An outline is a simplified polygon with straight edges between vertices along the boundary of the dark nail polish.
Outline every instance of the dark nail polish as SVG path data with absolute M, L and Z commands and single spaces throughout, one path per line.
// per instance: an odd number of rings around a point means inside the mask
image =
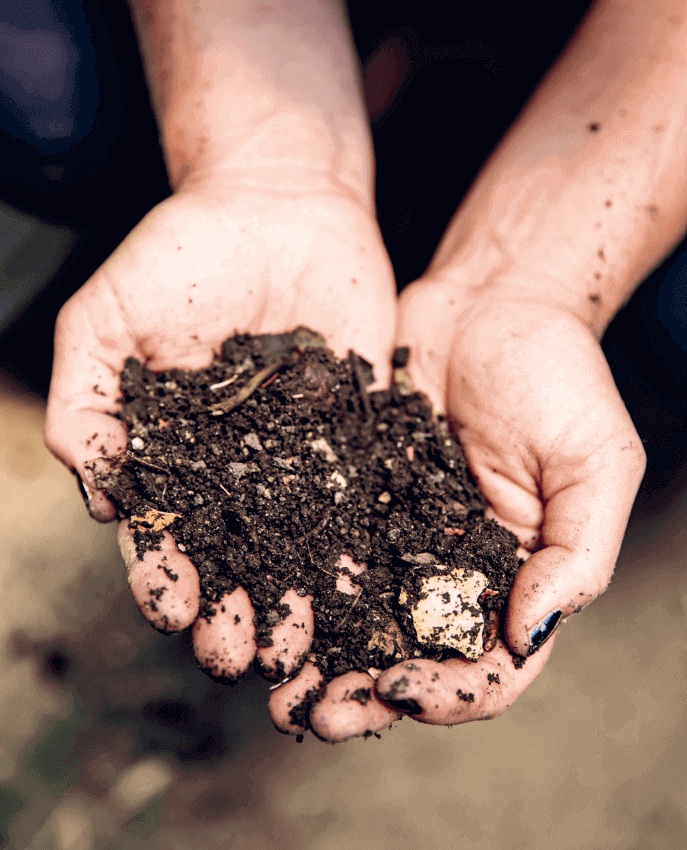
M 76 478 L 78 487 L 84 502 L 90 513 L 90 493 L 83 480 L 79 473 L 75 469 L 73 472 Z
M 562 616 L 561 610 L 556 610 L 547 616 L 530 634 L 530 647 L 528 653 L 528 657 L 533 655 L 555 632 L 558 626 Z
M 400 698 L 402 699 L 385 700 L 386 703 L 399 711 L 410 714 L 419 714 L 422 710 L 416 701 L 410 698 Z

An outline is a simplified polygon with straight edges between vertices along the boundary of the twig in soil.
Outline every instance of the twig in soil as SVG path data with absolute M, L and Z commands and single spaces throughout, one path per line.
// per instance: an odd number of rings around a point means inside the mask
M 240 372 L 237 372 L 236 374 L 229 378 L 221 382 L 210 385 L 208 389 L 215 391 L 219 389 L 223 388 L 233 383 L 238 379 Z
M 336 628 L 337 631 L 340 631 L 346 622 L 352 611 L 362 595 L 363 589 L 364 588 L 360 587 L 350 607 L 346 613 L 342 618 Z
M 349 350 L 348 355 L 348 359 L 354 374 L 365 413 L 366 422 L 370 423 L 374 416 L 371 404 L 359 358 L 353 350 Z
M 328 528 L 331 522 L 332 516 L 332 509 L 328 508 L 325 512 L 324 516 L 320 520 L 317 524 L 308 534 L 316 535 L 320 534 Z
M 326 570 L 322 567 L 313 561 L 312 554 L 310 548 L 309 543 L 306 543 L 308 553 L 311 566 L 316 568 L 335 579 L 339 578 L 334 574 Z M 307 535 L 306 535 L 295 542 L 301 542 Z
M 222 415 L 232 410 L 248 399 L 252 393 L 256 391 L 264 381 L 278 371 L 290 361 L 290 358 L 285 357 L 277 360 L 265 367 L 254 375 L 254 377 L 239 392 L 222 402 L 212 405 L 208 408 L 211 415 L 216 416 Z
M 171 474 L 171 470 L 151 463 L 140 458 L 133 454 L 133 452 L 127 451 L 126 455 L 129 460 L 148 469 L 164 473 L 168 475 Z
M 278 377 L 278 374 L 274 373 L 262 386 L 262 389 L 264 389 L 271 385 Z
M 295 542 L 299 543 L 304 541 L 307 537 L 318 535 L 327 529 L 331 523 L 332 515 L 332 509 L 328 507 L 320 518 L 318 522 L 314 527 L 307 531 L 300 537 L 295 539 Z

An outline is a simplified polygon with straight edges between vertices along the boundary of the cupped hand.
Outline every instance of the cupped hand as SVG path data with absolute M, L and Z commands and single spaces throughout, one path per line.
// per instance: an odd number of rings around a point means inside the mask
M 617 391 L 597 339 L 579 317 L 532 288 L 491 287 L 461 303 L 454 281 L 427 278 L 410 286 L 400 297 L 399 344 L 411 347 L 409 368 L 416 387 L 428 394 L 438 408 L 447 412 L 451 426 L 462 442 L 471 471 L 491 505 L 491 515 L 518 536 L 524 561 L 511 591 L 505 625 L 505 640 L 475 663 L 455 659 L 439 665 L 429 661 L 410 661 L 385 671 L 376 684 L 376 693 L 423 723 L 450 724 L 494 717 L 506 710 L 540 672 L 551 650 L 557 623 L 582 609 L 605 590 L 611 577 L 629 515 L 644 469 L 644 452 L 638 436 Z M 523 667 L 515 668 L 511 653 L 527 659 Z
M 374 365 L 378 385 L 387 385 L 395 325 L 395 289 L 392 272 L 372 210 L 339 188 L 311 193 L 212 187 L 177 193 L 151 211 L 95 274 L 64 306 L 57 321 L 53 373 L 44 435 L 49 449 L 78 475 L 91 516 L 105 522 L 116 518 L 115 508 L 95 486 L 86 462 L 98 456 L 117 454 L 126 448 L 126 430 L 111 414 L 117 410 L 120 373 L 127 357 L 135 356 L 153 370 L 205 368 L 226 338 L 235 333 L 273 333 L 304 325 L 320 332 L 337 355 L 344 356 L 351 347 Z M 149 552 L 139 561 L 126 520 L 120 525 L 119 539 L 134 597 L 143 614 L 160 630 L 172 633 L 193 625 L 194 646 L 201 665 L 223 680 L 243 674 L 256 656 L 252 606 L 241 588 L 222 601 L 224 610 L 209 621 L 198 617 L 199 578 L 195 569 L 166 532 L 161 552 Z M 272 647 L 257 650 L 261 669 L 269 676 L 283 670 L 291 679 L 287 693 L 273 692 L 272 713 L 277 728 L 296 733 L 304 730 L 291 713 L 295 699 L 321 687 L 319 673 L 307 662 L 297 676 L 312 635 L 312 615 L 307 601 L 288 591 L 283 601 L 292 609 L 288 619 L 275 628 Z M 353 703 L 355 718 L 340 701 L 341 682 L 334 680 L 317 706 L 316 730 L 322 737 L 339 740 L 390 724 L 399 714 L 375 699 L 366 706 Z M 165 578 L 157 567 L 165 555 Z M 303 628 L 290 628 L 297 619 Z

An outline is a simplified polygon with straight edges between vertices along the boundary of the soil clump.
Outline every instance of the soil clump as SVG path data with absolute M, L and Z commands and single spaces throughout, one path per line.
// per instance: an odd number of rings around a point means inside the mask
M 475 657 L 495 644 L 508 594 L 519 565 L 516 537 L 483 514 L 487 505 L 467 467 L 460 444 L 434 415 L 425 396 L 410 389 L 405 372 L 408 349 L 397 349 L 394 358 L 394 381 L 390 389 L 368 392 L 373 379 L 371 366 L 353 352 L 344 360 L 336 359 L 318 335 L 301 327 L 292 333 L 260 336 L 238 335 L 227 340 L 209 368 L 193 372 L 173 369 L 157 373 L 130 357 L 121 376 L 121 408 L 116 415 L 128 428 L 128 447 L 125 453 L 93 464 L 97 485 L 113 500 L 122 518 L 138 517 L 132 526 L 139 555 L 158 546 L 165 527 L 198 570 L 201 584 L 201 615 L 211 619 L 222 596 L 242 585 L 254 605 L 257 644 L 269 647 L 272 628 L 290 612 L 280 601 L 287 589 L 311 596 L 316 629 L 308 657 L 323 673 L 325 682 L 350 670 L 381 671 L 406 658 Z M 459 574 L 462 584 L 479 575 L 475 598 L 462 604 L 469 627 L 463 626 L 463 644 L 445 639 L 443 620 L 422 636 L 417 611 L 434 587 L 452 611 L 456 606 L 447 583 Z M 369 569 L 351 579 L 358 589 L 354 597 L 336 589 L 337 563 L 344 552 Z M 363 703 L 371 696 L 362 690 L 353 696 Z

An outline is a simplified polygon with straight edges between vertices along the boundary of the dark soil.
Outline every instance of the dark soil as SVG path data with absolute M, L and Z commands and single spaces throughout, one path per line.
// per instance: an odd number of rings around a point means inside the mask
M 318 335 L 301 328 L 292 334 L 232 337 L 223 344 L 221 353 L 209 368 L 194 373 L 176 370 L 154 373 L 134 358 L 128 359 L 121 377 L 122 403 L 118 416 L 129 429 L 127 452 L 111 460 L 95 483 L 111 497 L 122 517 L 141 516 L 152 509 L 181 515 L 167 528 L 201 574 L 202 615 L 211 618 L 222 595 L 242 585 L 254 603 L 258 645 L 270 645 L 271 628 L 289 612 L 279 601 L 289 587 L 314 598 L 315 634 L 309 657 L 329 679 L 351 670 L 384 669 L 408 657 L 444 658 L 459 655 L 456 650 L 418 644 L 410 615 L 397 604 L 400 590 L 417 594 L 422 576 L 441 574 L 453 566 L 480 570 L 490 581 L 479 602 L 486 614 L 485 649 L 493 644 L 518 564 L 515 536 L 484 516 L 485 501 L 470 474 L 459 443 L 435 417 L 424 395 L 411 391 L 405 376 L 406 349 L 395 353 L 395 381 L 390 390 L 367 392 L 373 377 L 370 365 L 351 352 L 345 361 L 336 360 Z M 342 552 L 369 568 L 354 581 L 362 590 L 355 597 L 335 590 L 337 563 Z M 144 529 L 139 521 L 134 535 L 140 554 L 158 545 L 162 532 Z M 354 697 L 364 703 L 369 695 L 362 689 Z

